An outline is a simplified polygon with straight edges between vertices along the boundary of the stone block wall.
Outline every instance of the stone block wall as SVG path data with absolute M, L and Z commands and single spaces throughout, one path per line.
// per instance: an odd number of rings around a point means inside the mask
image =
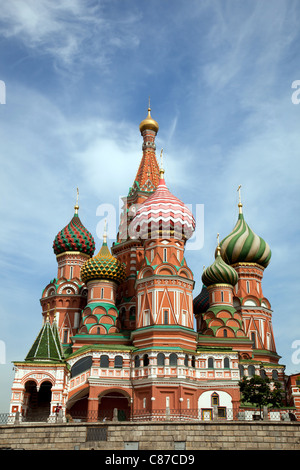
M 231 422 L 183 423 L 142 423 L 136 424 L 125 422 L 123 423 L 104 423 L 94 424 L 82 423 L 50 424 L 25 424 L 0 426 L 0 449 L 51 450 L 127 450 L 141 450 L 160 451 L 183 450 L 187 451 L 206 450 L 300 450 L 300 422 L 283 423 L 255 422 L 251 423 L 243 422 Z

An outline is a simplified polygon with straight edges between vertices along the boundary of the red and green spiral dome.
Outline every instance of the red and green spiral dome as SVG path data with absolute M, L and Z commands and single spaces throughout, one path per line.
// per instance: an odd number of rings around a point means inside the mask
M 85 228 L 76 212 L 69 224 L 62 229 L 56 236 L 53 243 L 53 249 L 55 254 L 58 255 L 62 253 L 70 251 L 79 252 L 86 254 L 90 256 L 93 256 L 95 249 L 95 244 L 94 239 L 90 232 Z

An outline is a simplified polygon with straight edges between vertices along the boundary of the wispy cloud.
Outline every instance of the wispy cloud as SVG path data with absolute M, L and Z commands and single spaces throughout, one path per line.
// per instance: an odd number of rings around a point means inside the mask
M 116 18 L 107 16 L 101 2 L 82 2 L 78 0 L 63 0 L 57 3 L 50 0 L 29 0 L 25 2 L 21 0 L 13 0 L 2 4 L 0 18 L 0 33 L 7 38 L 18 38 L 36 55 L 50 54 L 55 63 L 68 68 L 76 62 L 77 66 L 91 62 L 103 65 L 110 61 L 114 52 L 120 49 L 136 47 L 138 40 L 131 25 L 138 19 L 133 15 L 128 15 L 124 18 Z

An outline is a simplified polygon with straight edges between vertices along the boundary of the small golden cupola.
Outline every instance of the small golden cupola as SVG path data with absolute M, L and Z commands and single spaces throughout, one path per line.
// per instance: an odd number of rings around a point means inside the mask
M 157 122 L 152 118 L 151 114 L 150 99 L 149 100 L 148 114 L 146 118 L 141 122 L 139 128 L 142 135 L 145 130 L 151 130 L 157 133 L 159 129 L 159 126 Z

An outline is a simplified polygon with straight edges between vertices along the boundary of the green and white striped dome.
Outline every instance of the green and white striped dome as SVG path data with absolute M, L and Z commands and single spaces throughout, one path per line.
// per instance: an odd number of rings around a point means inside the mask
M 202 275 L 202 281 L 205 286 L 209 286 L 215 284 L 228 284 L 233 286 L 237 283 L 238 279 L 238 275 L 234 268 L 230 266 L 222 259 L 219 246 L 218 246 L 216 251 L 216 255 L 215 260 L 212 265 L 205 269 Z
M 220 244 L 222 257 L 225 262 L 231 265 L 242 262 L 254 263 L 258 264 L 264 268 L 268 267 L 271 257 L 271 251 L 267 242 L 253 232 L 245 221 L 241 208 L 241 204 L 239 204 L 240 210 L 238 220 L 232 232 L 222 240 Z

